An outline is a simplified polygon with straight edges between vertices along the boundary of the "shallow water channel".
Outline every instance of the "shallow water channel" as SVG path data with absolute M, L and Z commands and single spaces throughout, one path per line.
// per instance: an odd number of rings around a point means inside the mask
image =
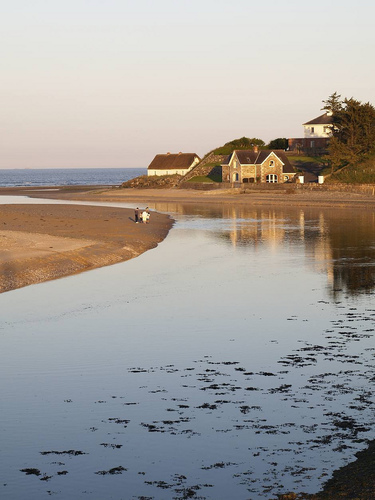
M 335 469 L 349 462 L 375 435 L 374 391 L 375 267 L 375 217 L 373 211 L 254 208 L 158 204 L 153 208 L 173 214 L 177 222 L 165 241 L 153 250 L 127 262 L 0 295 L 0 381 L 1 425 L 0 497 L 8 500 L 40 500 L 51 495 L 63 499 L 151 499 L 194 498 L 222 500 L 275 498 L 275 494 L 290 491 L 316 492 Z

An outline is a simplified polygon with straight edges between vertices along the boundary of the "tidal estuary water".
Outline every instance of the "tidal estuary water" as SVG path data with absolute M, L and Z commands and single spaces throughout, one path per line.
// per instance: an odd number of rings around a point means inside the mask
M 58 499 L 215 499 L 270 499 L 289 491 L 317 492 L 335 469 L 355 459 L 354 454 L 375 438 L 374 392 L 375 318 L 375 219 L 373 211 L 214 207 L 194 207 L 177 204 L 160 204 L 152 208 L 173 214 L 177 223 L 161 245 L 131 261 L 0 295 L 0 383 L 1 423 L 0 498 L 15 500 L 38 500 L 52 496 Z

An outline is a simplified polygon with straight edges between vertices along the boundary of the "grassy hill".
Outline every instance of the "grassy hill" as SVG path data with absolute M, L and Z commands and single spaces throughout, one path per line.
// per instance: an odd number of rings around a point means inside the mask
M 322 175 L 326 175 L 326 182 L 332 183 L 337 182 L 341 183 L 362 184 L 375 184 L 375 154 L 362 162 L 355 165 L 348 165 L 332 173 L 331 168 L 324 168 Z
M 265 147 L 264 142 L 256 138 L 252 138 L 242 137 L 243 138 L 233 140 L 227 143 L 222 146 L 217 148 L 212 151 L 215 155 L 228 155 L 232 153 L 234 149 L 241 150 L 252 149 L 257 144 L 260 148 Z
M 230 155 L 235 149 L 242 150 L 251 149 L 257 144 L 260 148 L 265 147 L 264 143 L 261 139 L 243 137 L 242 138 L 233 140 L 207 153 L 199 164 L 182 179 L 182 182 L 194 182 L 205 183 L 222 182 L 221 165 L 228 155 Z

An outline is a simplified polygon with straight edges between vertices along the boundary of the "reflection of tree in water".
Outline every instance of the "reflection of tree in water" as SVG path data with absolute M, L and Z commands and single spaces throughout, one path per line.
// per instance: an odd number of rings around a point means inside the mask
M 348 215 L 344 224 L 337 217 L 331 217 L 326 219 L 329 229 L 328 234 L 332 250 L 333 266 L 333 294 L 335 295 L 342 291 L 353 295 L 361 293 L 368 293 L 374 290 L 375 286 L 375 219 L 372 211 L 366 212 L 361 212 Z

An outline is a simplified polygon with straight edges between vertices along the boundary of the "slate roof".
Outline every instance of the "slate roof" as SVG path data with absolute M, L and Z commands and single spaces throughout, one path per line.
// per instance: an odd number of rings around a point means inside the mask
M 193 153 L 183 153 L 173 154 L 170 153 L 166 154 L 157 154 L 148 167 L 149 170 L 179 170 L 186 169 L 190 168 L 196 157 L 200 160 L 199 156 Z
M 253 150 L 235 150 L 232 154 L 228 156 L 227 160 L 222 165 L 228 165 L 231 158 L 235 152 L 241 165 L 259 165 L 263 163 L 272 152 L 284 163 L 283 169 L 283 173 L 295 173 L 294 169 L 284 151 L 285 150 L 259 150 L 257 153 Z
M 320 117 L 314 118 L 314 119 L 303 124 L 304 125 L 312 125 L 317 124 L 328 125 L 332 124 L 332 115 L 328 115 L 327 113 L 323 113 L 325 114 L 318 116 Z

